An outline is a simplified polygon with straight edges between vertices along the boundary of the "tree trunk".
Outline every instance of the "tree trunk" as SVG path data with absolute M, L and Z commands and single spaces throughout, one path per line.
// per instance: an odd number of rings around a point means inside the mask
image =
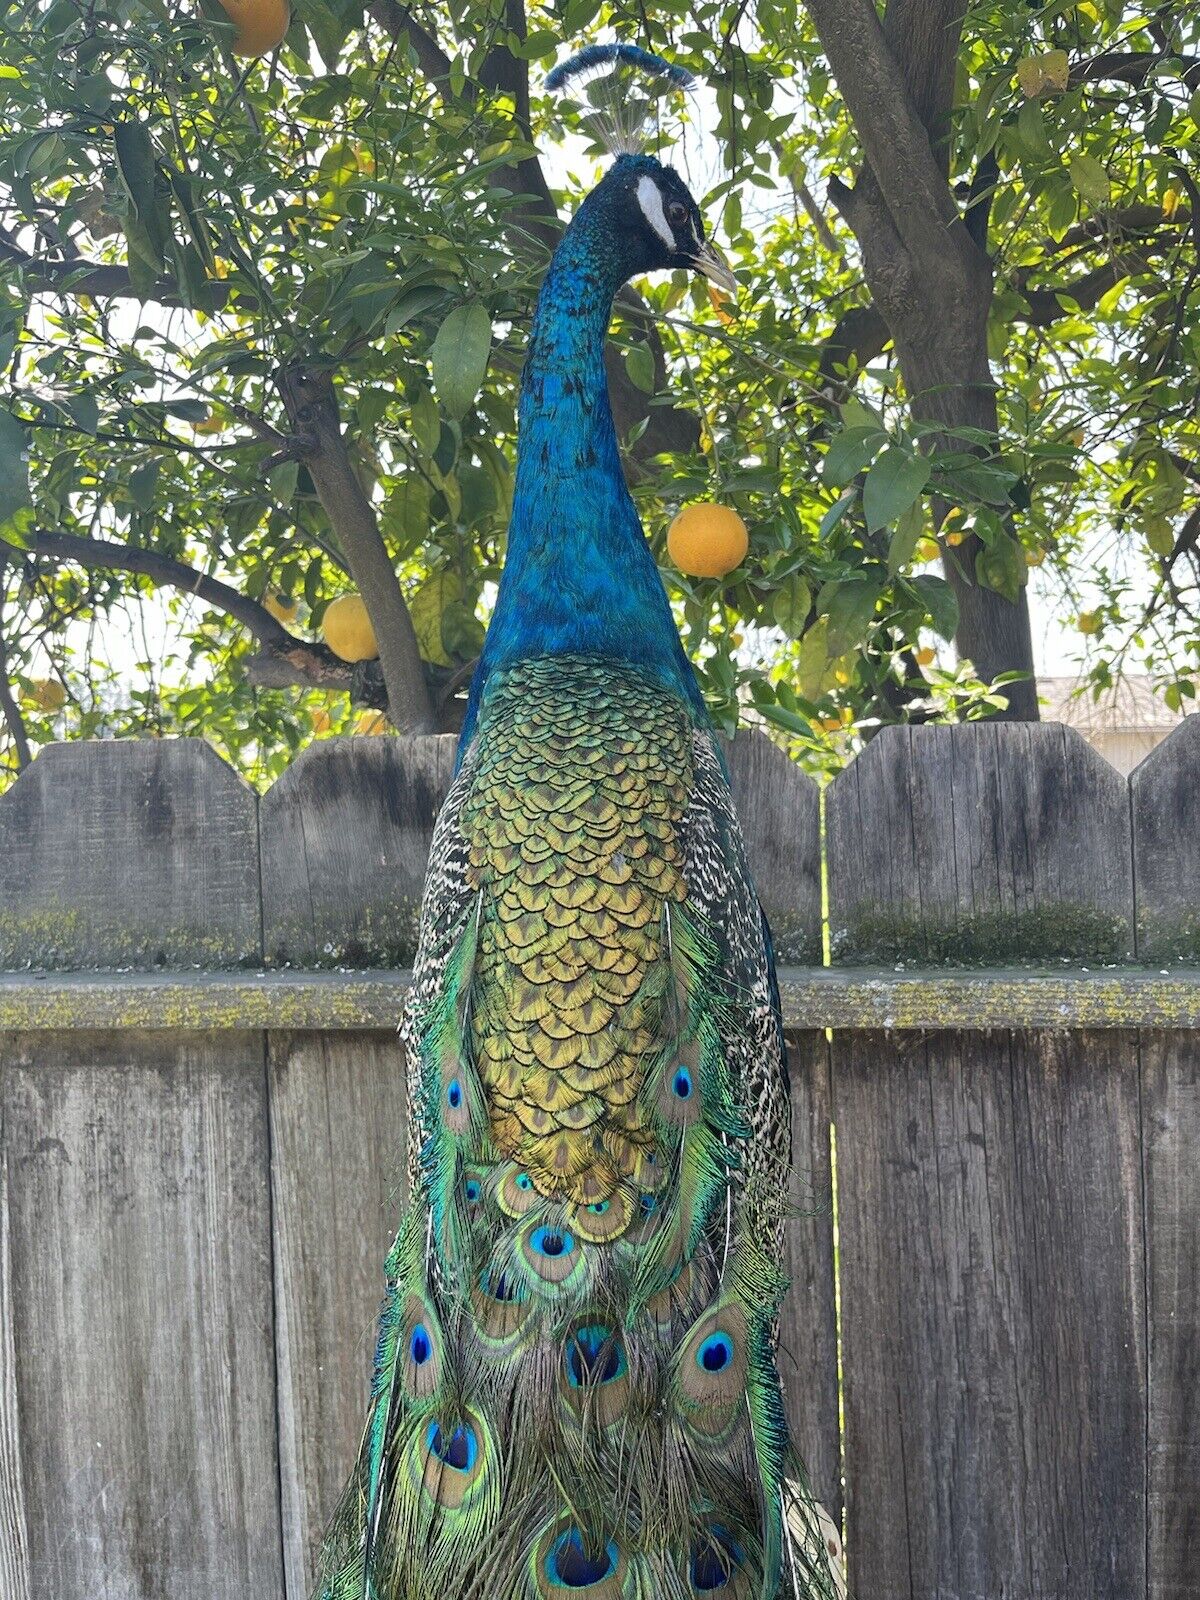
M 412 621 L 375 515 L 349 460 L 338 416 L 333 384 L 328 374 L 295 366 L 280 371 L 278 381 L 290 422 L 298 434 L 307 435 L 312 443 L 303 458 L 374 627 L 387 696 L 389 717 L 395 727 L 406 734 L 436 731 L 436 722 Z

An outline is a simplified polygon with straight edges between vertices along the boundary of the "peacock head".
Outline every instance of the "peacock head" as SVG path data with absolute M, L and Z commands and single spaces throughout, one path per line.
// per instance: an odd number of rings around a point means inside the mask
M 546 79 L 547 89 L 564 96 L 564 105 L 572 108 L 578 127 L 617 158 L 584 207 L 592 220 L 599 214 L 606 246 L 627 278 L 658 269 L 694 269 L 731 294 L 736 286 L 729 266 L 706 237 L 699 206 L 676 172 L 645 151 L 646 140 L 664 104 L 685 95 L 696 83 L 689 71 L 635 46 L 623 43 L 587 46 L 553 69 Z
M 705 234 L 704 223 L 698 205 L 677 173 L 649 155 L 621 154 L 594 192 L 592 204 L 604 214 L 606 229 L 611 234 L 630 277 L 661 269 L 683 269 L 697 271 L 729 294 L 736 292 L 736 281 L 727 262 Z

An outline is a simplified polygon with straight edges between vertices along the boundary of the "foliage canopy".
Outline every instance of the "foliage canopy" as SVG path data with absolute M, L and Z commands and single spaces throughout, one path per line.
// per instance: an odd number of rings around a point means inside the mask
M 0 670 L 10 684 L 0 760 L 11 773 L 28 743 L 97 732 L 205 732 L 249 773 L 268 778 L 317 728 L 352 728 L 359 708 L 389 705 L 395 722 L 451 721 L 501 564 L 511 485 L 516 387 L 534 293 L 559 224 L 594 173 L 594 158 L 539 89 L 556 53 L 612 31 L 669 54 L 707 79 L 678 148 L 708 178 L 702 202 L 743 284 L 735 307 L 682 276 L 639 285 L 619 306 L 611 376 L 636 494 L 714 711 L 727 726 L 750 703 L 818 765 L 835 763 L 848 731 L 898 719 L 989 714 L 1013 688 L 931 658 L 937 637 L 977 650 L 960 612 L 972 586 L 1018 605 L 1031 565 L 1045 564 L 1074 610 L 1086 583 L 1101 595 L 1080 620 L 1097 685 L 1133 660 L 1162 677 L 1175 704 L 1192 697 L 1200 643 L 1200 431 L 1197 427 L 1200 93 L 1196 19 L 1110 0 L 1025 5 L 892 0 L 883 18 L 912 42 L 880 56 L 901 113 L 914 108 L 934 174 L 984 267 L 968 276 L 996 388 L 983 418 L 915 401 L 922 348 L 959 344 L 957 279 L 912 285 L 902 330 L 879 264 L 879 198 L 908 245 L 863 87 L 841 63 L 880 29 L 868 0 L 601 5 L 598 0 L 474 0 L 458 6 L 299 0 L 284 45 L 268 59 L 241 61 L 220 7 L 145 0 L 25 0 L 0 20 Z M 749 557 L 727 580 L 687 580 L 666 561 L 665 528 L 679 505 L 707 497 L 735 505 L 752 529 Z M 102 662 L 94 630 L 154 591 L 173 598 L 172 661 Z M 381 645 L 381 666 L 346 668 L 318 642 L 323 607 L 351 586 L 363 590 Z M 969 387 L 950 350 L 929 389 Z M 39 686 L 48 661 L 67 703 Z

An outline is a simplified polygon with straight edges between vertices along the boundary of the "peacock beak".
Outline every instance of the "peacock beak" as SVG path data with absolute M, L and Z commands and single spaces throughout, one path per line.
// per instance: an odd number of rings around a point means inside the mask
M 695 269 L 729 295 L 736 295 L 737 284 L 730 266 L 723 256 L 711 242 L 706 241 L 700 248 L 693 262 Z

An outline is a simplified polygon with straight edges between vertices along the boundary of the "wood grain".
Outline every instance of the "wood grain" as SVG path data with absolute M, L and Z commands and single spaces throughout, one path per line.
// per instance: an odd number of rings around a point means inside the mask
M 412 963 L 425 868 L 434 821 L 452 777 L 456 738 L 447 735 L 416 739 L 378 738 L 327 739 L 314 742 L 261 799 L 262 894 L 264 943 L 271 964 L 301 966 L 405 967 Z
M 404 1054 L 396 1035 L 284 1033 L 271 1038 L 272 1171 L 284 1540 L 288 1595 L 302 1598 L 310 1592 L 320 1540 L 355 1457 L 369 1396 L 376 1319 L 383 1290 L 383 1265 L 400 1217 L 405 1167 Z
M 1200 1600 L 1200 1041 L 1186 1034 L 1159 1032 L 1143 1036 L 1142 1054 L 1148 1266 L 1149 1415 L 1148 1419 L 1149 1563 L 1151 1600 Z
M 828 1043 L 823 1031 L 809 1030 L 789 1035 L 789 1066 L 792 1094 L 792 1165 L 788 1196 L 795 1213 L 789 1225 L 783 1267 L 792 1281 L 780 1317 L 779 1367 L 793 1440 L 805 1464 L 813 1492 L 840 1525 L 842 1499 L 833 1231 L 833 1203 L 831 1153 L 831 1087 Z
M 1145 1380 L 1143 1252 L 1137 1059 L 1132 1036 L 1118 1034 L 877 1036 L 863 1034 L 834 1040 L 850 1576 L 857 1600 L 992 1600 L 1131 1600 L 1145 1596 Z
M 1149 962 L 1200 961 L 1200 715 L 1189 715 L 1131 774 L 1130 781 L 1137 902 L 1138 958 Z
M 1085 744 L 1078 732 L 1060 725 L 1007 723 L 884 729 L 830 786 L 826 807 L 831 938 L 835 961 L 993 964 L 1054 959 L 1120 961 L 1132 950 L 1132 865 L 1126 780 Z
M 822 959 L 822 917 L 819 798 L 818 786 L 760 731 L 743 731 L 725 745 L 729 776 L 758 893 L 770 925 L 779 962 L 820 964 Z
M 11 1269 L 10 1315 L 31 1594 L 66 1600 L 279 1600 L 283 1594 L 275 1417 L 266 1106 L 261 1042 L 251 1035 L 221 1040 L 49 1035 L 0 1040 Z
M 256 797 L 203 740 L 148 740 L 63 743 L 45 748 L 0 801 L 0 967 L 98 968 L 185 965 L 231 966 L 258 958 L 260 947 Z

